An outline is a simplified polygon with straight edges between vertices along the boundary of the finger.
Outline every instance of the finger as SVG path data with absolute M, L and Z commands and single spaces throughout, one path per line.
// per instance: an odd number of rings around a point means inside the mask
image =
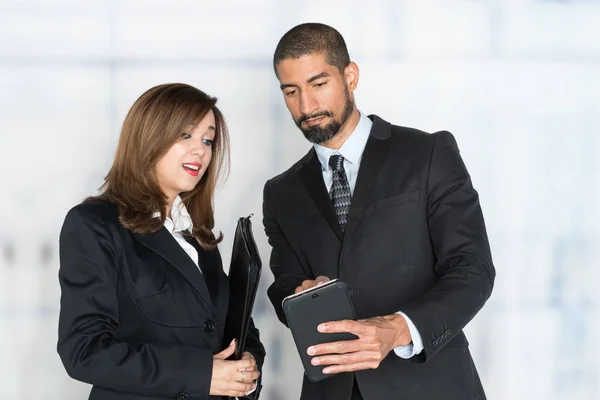
M 314 357 L 311 361 L 311 365 L 346 365 L 357 364 L 365 362 L 371 362 L 379 364 L 382 358 L 379 352 L 365 351 L 359 351 L 359 352 L 343 354 L 334 354 L 326 355 L 318 357 Z
M 225 360 L 235 352 L 235 339 L 233 339 L 229 346 L 225 349 L 218 353 L 213 356 L 213 358 L 221 359 Z
M 237 361 L 234 361 L 232 365 L 231 364 L 231 368 L 237 371 L 240 371 L 249 369 L 255 366 L 256 364 L 254 360 L 246 358 L 247 359 L 241 359 Z
M 377 329 L 377 326 L 370 325 L 364 322 L 351 320 L 341 320 L 339 321 L 334 321 L 323 323 L 318 325 L 317 330 L 322 333 L 336 333 L 347 332 L 352 333 L 360 337 L 365 336 L 374 335 Z
M 362 339 L 358 339 L 356 340 L 350 340 L 326 343 L 312 346 L 307 349 L 307 354 L 312 356 L 316 355 L 331 354 L 339 354 L 352 353 L 360 351 L 377 351 L 379 347 L 376 342 L 368 342 Z
M 253 371 L 257 369 L 257 365 L 255 362 L 250 365 L 246 367 L 242 368 L 239 368 L 238 371 Z
M 252 368 L 256 367 L 257 364 L 255 359 L 253 358 L 247 358 L 249 359 L 245 359 L 250 363 L 250 366 L 249 367 L 245 367 L 247 368 L 245 369 Z
M 303 290 L 309 289 L 315 286 L 315 281 L 311 280 L 305 280 L 304 282 L 303 280 L 302 286 Z
M 255 382 L 259 378 L 261 374 L 260 371 L 256 370 L 252 371 L 247 372 L 245 377 L 244 382 Z
M 248 392 L 252 390 L 254 386 L 254 382 L 247 383 L 235 382 L 231 382 L 227 384 L 227 395 L 234 397 L 242 397 L 247 396 Z
M 238 382 L 245 383 L 251 383 L 258 379 L 260 375 L 260 371 L 243 371 L 241 372 L 236 372 L 233 380 Z
M 242 381 L 239 379 L 241 375 L 244 375 L 253 374 L 257 372 L 256 366 L 248 365 L 238 368 L 233 365 L 234 369 L 229 370 L 229 377 L 233 380 Z
M 302 291 L 303 290 L 302 286 L 298 286 L 298 288 L 297 286 L 294 293 L 296 294 Z
M 335 365 L 329 366 L 323 369 L 323 374 L 335 374 L 343 372 L 349 372 L 363 370 L 372 369 L 376 369 L 380 364 L 373 362 L 362 362 L 360 363 L 351 364 L 345 365 Z
M 329 281 L 330 279 L 328 277 L 324 276 L 321 275 L 316 278 L 315 282 L 317 285 L 317 286 L 325 283 Z

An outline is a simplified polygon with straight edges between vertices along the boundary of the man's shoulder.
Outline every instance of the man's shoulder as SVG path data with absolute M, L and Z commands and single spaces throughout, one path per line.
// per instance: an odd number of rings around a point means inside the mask
M 398 137 L 416 140 L 426 140 L 431 137 L 432 133 L 421 130 L 416 128 L 398 125 L 391 124 L 391 129 L 393 135 Z
M 403 151 L 409 150 L 413 151 L 430 149 L 435 143 L 439 136 L 452 136 L 448 131 L 440 131 L 430 132 L 412 127 L 393 124 L 375 115 L 373 117 L 390 126 L 390 134 L 392 141 L 392 146 Z
M 433 142 L 437 133 L 428 132 L 423 130 L 412 127 L 390 124 L 392 137 L 396 141 L 402 141 L 407 143 L 420 144 L 424 144 Z
M 273 187 L 278 187 L 296 179 L 300 170 L 310 161 L 313 156 L 317 157 L 314 153 L 314 148 L 311 148 L 306 155 L 297 161 L 291 166 L 286 170 L 279 174 L 273 177 L 266 182 L 266 186 Z

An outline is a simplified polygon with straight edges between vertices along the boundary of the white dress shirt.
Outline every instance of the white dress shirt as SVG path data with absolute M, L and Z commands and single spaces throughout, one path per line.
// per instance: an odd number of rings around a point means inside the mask
M 344 157 L 344 167 L 352 195 L 354 193 L 360 164 L 365 147 L 369 137 L 372 125 L 372 121 L 364 114 L 360 112 L 360 119 L 354 131 L 341 146 L 339 150 L 334 150 L 317 144 L 313 145 L 322 168 L 323 177 L 325 185 L 329 192 L 333 183 L 333 172 L 329 164 L 330 155 L 339 154 Z M 407 359 L 419 353 L 423 350 L 423 346 L 422 339 L 417 329 L 408 316 L 399 311 L 397 314 L 402 315 L 406 320 L 412 339 L 412 343 L 393 349 L 399 357 Z
M 170 217 L 166 218 L 164 226 L 182 248 L 189 256 L 201 272 L 198 262 L 198 254 L 196 249 L 191 244 L 187 242 L 184 236 L 184 232 L 187 231 L 191 233 L 193 229 L 193 225 L 191 217 L 181 199 L 178 195 L 174 201 L 171 210 Z M 155 212 L 153 216 L 159 218 L 160 216 L 160 212 Z

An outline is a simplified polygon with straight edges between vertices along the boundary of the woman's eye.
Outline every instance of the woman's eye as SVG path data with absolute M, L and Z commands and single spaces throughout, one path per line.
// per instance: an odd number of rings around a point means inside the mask
M 203 143 L 207 146 L 212 147 L 214 142 L 213 140 L 207 139 L 203 139 Z
M 180 135 L 182 139 L 187 139 L 191 138 L 191 135 L 187 133 L 183 132 L 184 133 L 180 133 L 182 134 Z

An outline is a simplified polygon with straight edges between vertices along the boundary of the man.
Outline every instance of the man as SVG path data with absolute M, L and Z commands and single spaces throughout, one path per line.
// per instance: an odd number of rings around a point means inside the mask
M 282 37 L 274 53 L 274 67 L 287 106 L 296 124 L 314 146 L 307 155 L 285 172 L 267 182 L 264 189 L 264 225 L 272 250 L 270 264 L 275 280 L 267 291 L 280 320 L 287 323 L 280 304 L 286 296 L 334 278 L 345 281 L 353 292 L 352 299 L 358 321 L 333 321 L 318 327 L 322 333 L 349 332 L 358 336 L 356 340 L 311 346 L 307 351 L 314 363 L 333 376 L 316 384 L 304 379 L 301 398 L 313 400 L 382 399 L 486 399 L 462 329 L 476 314 L 491 294 L 495 274 L 479 201 L 452 135 L 446 131 L 429 134 L 413 129 L 392 125 L 376 115 L 366 116 L 357 109 L 353 93 L 359 82 L 359 68 L 350 60 L 344 40 L 337 30 L 322 24 L 310 23 L 296 26 Z

